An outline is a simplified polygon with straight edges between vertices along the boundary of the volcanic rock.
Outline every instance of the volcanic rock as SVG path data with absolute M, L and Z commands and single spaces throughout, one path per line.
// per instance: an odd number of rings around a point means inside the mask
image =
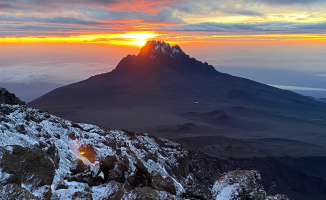
M 170 177 L 164 177 L 159 173 L 158 172 L 153 170 L 151 174 L 151 178 L 152 178 L 151 182 L 151 187 L 154 189 L 162 191 L 166 191 L 174 195 L 176 195 L 176 189 L 174 185 L 173 179 Z
M 83 173 L 90 170 L 89 168 L 90 167 L 85 164 L 84 163 L 81 159 L 77 159 L 74 163 L 74 164 L 71 165 L 70 170 L 72 173 L 72 175 L 79 174 L 79 173 Z
M 122 198 L 124 200 L 151 200 L 155 199 L 164 200 L 169 200 L 173 199 L 176 200 L 180 200 L 183 198 L 177 197 L 167 192 L 162 191 L 158 191 L 153 189 L 149 187 L 142 187 L 134 190 L 129 193 L 124 195 Z
M 0 189 L 1 199 L 20 200 L 24 199 L 33 200 L 40 200 L 40 199 L 32 194 L 26 189 L 16 184 L 8 184 L 4 186 L 1 186 L 0 184 Z
M 17 172 L 21 178 L 20 182 L 15 177 L 13 182 L 17 183 L 21 182 L 23 184 L 30 190 L 34 190 L 38 187 L 46 185 L 51 185 L 54 177 L 55 171 L 55 167 L 53 162 L 47 155 L 44 151 L 37 149 L 31 149 L 23 147 L 16 145 L 8 146 L 4 149 L 2 149 L 3 153 L 2 158 L 0 162 L 0 167 L 2 167 L 2 171 L 6 173 L 13 173 L 17 178 Z
M 15 94 L 9 92 L 4 88 L 0 88 L 0 105 L 1 103 L 13 105 L 19 104 L 17 105 L 25 105 L 26 103 L 22 101 L 17 97 L 16 96 Z
M 218 180 L 215 183 L 212 190 L 212 195 L 213 199 L 217 199 L 217 200 L 221 199 L 225 200 L 240 199 L 261 200 L 266 197 L 266 193 L 263 188 L 261 184 L 261 178 L 259 172 L 255 171 L 256 170 L 246 171 L 237 170 L 229 172 Z
M 69 186 L 65 183 L 66 182 L 62 180 L 60 181 L 56 184 L 54 189 L 56 190 L 63 189 L 68 189 Z
M 107 185 L 104 191 L 99 198 L 99 200 L 120 200 L 126 191 L 125 190 L 121 185 L 121 184 L 115 181 L 110 181 Z
M 92 195 L 90 193 L 78 191 L 79 192 L 75 192 L 72 197 L 71 200 L 93 200 Z

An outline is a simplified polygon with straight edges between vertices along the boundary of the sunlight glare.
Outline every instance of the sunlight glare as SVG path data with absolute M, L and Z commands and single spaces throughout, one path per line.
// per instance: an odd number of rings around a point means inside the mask
M 101 34 L 82 35 L 74 36 L 68 36 L 64 37 L 56 36 L 34 37 L 30 36 L 26 37 L 8 37 L 0 38 L 0 43 L 105 43 L 121 45 L 132 45 L 141 46 L 145 45 L 147 40 L 162 35 L 157 33 L 149 32 L 131 32 L 129 33 L 123 33 Z
M 158 34 L 147 32 L 141 32 L 137 33 L 131 33 L 121 34 L 120 37 L 122 38 L 129 39 L 131 44 L 137 45 L 139 46 L 143 46 L 145 45 L 147 40 L 155 37 L 159 35 Z

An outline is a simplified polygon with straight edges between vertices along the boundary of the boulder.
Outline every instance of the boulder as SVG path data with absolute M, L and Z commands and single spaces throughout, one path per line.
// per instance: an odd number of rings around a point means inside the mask
M 137 170 L 138 175 L 139 174 L 142 174 L 146 176 L 147 177 L 149 177 L 149 173 L 147 169 L 143 163 L 136 157 L 135 156 L 136 162 L 134 164 Z
M 140 187 L 144 187 L 149 185 L 149 181 L 147 177 L 144 175 L 135 173 L 134 171 L 131 175 L 129 175 L 127 179 L 130 185 L 135 188 Z
M 114 164 L 118 161 L 116 157 L 115 156 L 111 156 L 109 155 L 104 158 L 106 159 L 104 159 L 100 162 L 100 166 L 102 171 L 104 170 L 108 171 L 114 168 Z
M 92 195 L 90 193 L 82 191 L 78 191 L 74 193 L 71 199 L 72 200 L 93 200 Z
M 87 179 L 87 183 L 89 187 L 96 186 L 97 186 L 101 184 L 105 183 L 104 179 L 101 177 L 94 178 L 90 177 Z
M 18 185 L 21 185 L 21 176 L 19 171 L 10 170 L 6 173 L 1 173 L 1 168 L 0 171 L 0 185 L 4 185 L 12 183 L 14 183 Z
M 266 195 L 261 182 L 261 178 L 259 172 L 254 170 L 249 171 L 241 170 L 237 170 L 226 173 L 226 175 L 218 179 L 215 183 L 212 190 L 212 195 L 213 199 L 219 200 L 221 199 L 226 200 L 241 199 L 260 200 L 265 199 Z
M 126 182 L 125 181 L 125 178 L 123 173 L 120 171 L 114 169 L 110 169 L 112 170 L 109 170 L 109 178 L 107 179 L 112 180 L 122 183 Z
M 111 156 L 109 155 L 104 158 L 106 159 L 101 160 L 100 163 L 100 171 L 102 171 L 104 175 L 104 179 L 106 182 L 109 178 L 108 177 L 109 171 L 113 169 L 115 165 L 116 162 L 118 161 L 116 157 L 115 156 Z M 121 172 L 122 174 L 122 171 Z
M 54 188 L 55 190 L 64 189 L 68 189 L 69 186 L 67 185 L 65 181 L 61 180 L 57 182 Z
M 121 160 L 117 161 L 115 166 L 115 170 L 116 170 L 121 173 L 122 173 L 123 177 L 126 171 L 127 172 L 129 168 L 128 165 L 129 165 L 129 161 L 126 159 L 125 161 Z
M 80 182 L 87 183 L 88 180 L 91 175 L 91 173 L 89 172 L 87 173 L 81 173 L 73 175 L 69 174 L 68 174 L 66 178 L 68 182 L 75 181 Z
M 90 167 L 83 162 L 82 159 L 77 159 L 76 161 L 72 163 L 70 167 L 70 171 L 72 172 L 72 176 L 73 175 L 86 172 L 90 170 Z
M 128 159 L 123 159 L 125 160 L 118 160 L 115 165 L 114 169 L 119 175 L 120 173 L 119 177 L 120 175 L 123 179 L 123 183 L 125 178 L 125 173 L 128 171 L 129 167 L 129 165 L 128 167 L 129 163 Z M 112 176 L 113 175 L 116 173 L 112 171 L 111 170 L 110 173 L 112 172 Z M 116 179 L 111 179 L 114 180 Z
M 49 185 L 44 185 L 46 186 L 39 187 L 35 190 L 33 192 L 34 195 L 40 199 L 45 200 L 51 200 L 52 193 L 51 186 Z
M 0 162 L 0 167 L 3 167 L 2 171 L 5 173 L 11 174 L 12 179 L 6 179 L 10 182 L 20 185 L 20 183 L 24 184 L 26 188 L 30 191 L 34 191 L 39 187 L 46 185 L 51 185 L 53 181 L 55 173 L 55 166 L 52 160 L 47 156 L 46 152 L 39 149 L 31 149 L 23 147 L 17 145 L 13 145 L 1 149 L 2 153 L 2 158 Z
M 170 177 L 164 177 L 158 172 L 153 170 L 151 174 L 151 184 L 152 188 L 157 190 L 164 191 L 168 192 L 174 195 L 176 195 L 176 188 L 175 188 L 173 179 Z
M 4 186 L 1 186 L 0 184 L 0 189 L 1 199 L 16 200 L 22 200 L 26 199 L 31 200 L 40 200 L 40 199 L 32 194 L 26 189 L 17 184 L 8 184 Z
M 99 198 L 99 200 L 120 200 L 126 191 L 125 190 L 121 185 L 121 184 L 115 181 L 110 181 L 107 185 L 104 191 Z
M 207 199 L 207 198 L 201 186 L 195 183 L 194 179 L 192 174 L 189 174 L 185 181 L 185 185 L 186 193 L 184 195 L 187 199 L 192 198 L 203 200 Z
M 175 159 L 177 164 L 169 166 L 170 167 L 166 169 L 168 173 L 173 174 L 175 175 L 177 179 L 180 179 L 188 176 L 189 172 L 190 161 L 190 157 L 187 151 L 183 151 L 182 154 L 183 155 L 174 156 L 173 159 Z M 161 148 L 175 148 L 173 149 L 183 150 L 183 148 L 182 147 L 172 143 L 168 143 L 156 138 L 155 141 L 155 142 L 159 144 Z M 165 157 L 169 157 L 169 155 L 164 155 L 164 153 L 163 152 L 159 152 L 162 153 Z
M 56 169 L 58 169 L 60 161 L 59 153 L 57 148 L 56 148 L 55 144 L 50 144 L 50 146 L 47 150 L 47 152 L 46 150 L 48 156 L 51 158 L 55 165 Z
M 189 198 L 193 198 L 203 200 L 207 199 L 207 198 L 203 191 L 201 186 L 197 184 L 196 185 L 195 183 L 191 185 L 186 188 L 186 193 L 185 197 Z
M 142 187 L 149 186 L 150 182 L 150 174 L 147 169 L 141 161 L 136 157 L 135 156 L 136 161 L 134 164 L 136 168 L 134 172 L 129 175 L 127 179 L 131 186 L 135 188 L 138 187 Z

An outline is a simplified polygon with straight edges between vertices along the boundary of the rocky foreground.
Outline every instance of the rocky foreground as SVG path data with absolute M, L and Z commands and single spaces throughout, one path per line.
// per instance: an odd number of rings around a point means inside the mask
M 256 171 L 232 171 L 217 180 L 211 190 L 211 195 L 205 195 L 201 187 L 189 170 L 190 159 L 187 151 L 177 143 L 164 139 L 155 137 L 142 133 L 134 133 L 123 130 L 117 130 L 103 129 L 97 126 L 73 122 L 57 117 L 46 112 L 27 107 L 17 98 L 5 90 L 1 88 L 0 99 L 0 188 L 1 199 L 99 199 L 103 200 L 114 199 L 226 199 L 268 199 L 283 200 L 288 199 L 285 195 L 267 196 L 261 184 L 260 174 Z

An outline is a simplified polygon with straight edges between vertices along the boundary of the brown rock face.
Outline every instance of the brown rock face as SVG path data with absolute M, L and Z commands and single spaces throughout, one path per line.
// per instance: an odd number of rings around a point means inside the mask
M 124 177 L 122 172 L 118 171 L 119 170 L 111 169 L 113 170 L 109 170 L 109 180 L 113 180 L 121 183 L 124 183 L 125 179 L 125 177 Z
M 8 184 L 4 186 L 1 186 L 0 184 L 0 189 L 1 199 L 19 200 L 22 199 L 35 200 L 39 200 L 39 198 L 38 198 L 33 195 L 27 190 L 19 185 L 15 184 Z
M 79 192 L 75 192 L 72 197 L 71 200 L 82 200 L 80 199 L 87 200 L 93 200 L 92 195 L 89 193 L 83 192 L 77 191 Z
M 151 175 L 152 179 L 152 185 L 151 183 L 152 188 L 158 190 L 162 191 L 166 191 L 174 195 L 176 195 L 176 189 L 174 185 L 173 179 L 170 177 L 162 177 L 161 174 L 156 171 L 152 171 Z
M 254 170 L 249 171 L 241 170 L 238 170 L 229 172 L 218 180 L 215 183 L 212 190 L 212 195 L 214 199 L 242 199 L 261 200 L 266 198 L 266 194 L 261 183 L 261 178 L 259 172 Z
M 21 182 L 23 184 L 29 189 L 32 190 L 45 185 L 51 185 L 54 178 L 55 172 L 55 168 L 54 164 L 44 151 L 37 149 L 31 149 L 15 145 L 13 146 L 8 146 L 4 149 L 2 149 L 3 154 L 2 158 L 0 162 L 0 167 L 2 167 L 4 172 L 16 176 L 15 181 L 17 183 Z M 20 177 L 20 180 L 17 180 L 17 176 Z
M 103 161 L 101 161 L 101 170 L 106 170 L 108 171 L 114 168 L 114 164 L 118 161 L 116 157 L 114 156 L 112 156 L 108 155 L 108 157 L 107 155 Z
M 81 159 L 77 159 L 75 163 L 71 166 L 70 171 L 72 172 L 72 176 L 73 175 L 81 173 L 88 171 L 89 171 L 89 166 L 85 165 Z
M 193 198 L 203 200 L 207 199 L 207 198 L 204 193 L 201 186 L 197 184 L 196 185 L 195 183 L 191 185 L 186 188 L 186 195 L 184 195 L 188 198 Z
M 124 194 L 125 193 L 125 189 L 121 186 L 121 184 L 115 181 L 110 181 L 107 186 L 105 190 L 99 198 L 99 200 L 120 200 Z
M 118 161 L 116 157 L 115 156 L 111 156 L 109 155 L 105 157 L 100 163 L 100 169 L 104 174 L 104 180 L 107 181 L 108 179 L 108 175 L 109 171 L 113 169 L 116 162 Z M 116 179 L 111 179 L 114 180 Z
M 56 190 L 63 189 L 68 189 L 69 186 L 62 180 L 61 180 L 56 184 L 54 189 Z
M 130 175 L 127 179 L 130 185 L 135 188 L 139 187 L 143 187 L 148 186 L 149 182 L 149 181 L 145 175 L 141 174 L 134 173 Z
M 282 194 L 278 194 L 274 196 L 270 196 L 266 197 L 266 192 L 265 192 L 261 183 L 261 178 L 259 172 L 255 170 L 247 171 L 249 170 L 237 170 L 226 173 L 226 175 L 218 179 L 215 183 L 212 190 L 212 199 L 231 200 L 235 199 L 254 200 L 289 200 L 287 196 Z

